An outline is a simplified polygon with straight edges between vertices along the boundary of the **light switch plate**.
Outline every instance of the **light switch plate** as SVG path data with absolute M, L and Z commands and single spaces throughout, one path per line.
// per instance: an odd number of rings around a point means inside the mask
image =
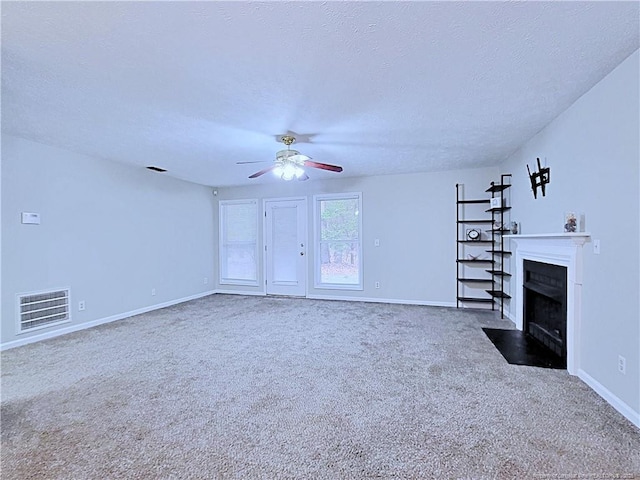
M 22 212 L 22 224 L 34 224 L 39 225 L 40 223 L 40 214 L 38 213 L 26 212 Z

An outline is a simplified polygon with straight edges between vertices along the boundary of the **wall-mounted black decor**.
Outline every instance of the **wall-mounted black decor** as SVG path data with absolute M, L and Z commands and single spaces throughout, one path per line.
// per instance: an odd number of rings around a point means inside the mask
M 545 185 L 550 182 L 550 167 L 542 167 L 539 158 L 537 158 L 538 171 L 531 172 L 527 163 L 527 168 L 529 176 L 531 183 L 531 187 L 533 192 L 534 198 L 537 198 L 537 188 L 540 187 L 543 196 L 545 196 Z

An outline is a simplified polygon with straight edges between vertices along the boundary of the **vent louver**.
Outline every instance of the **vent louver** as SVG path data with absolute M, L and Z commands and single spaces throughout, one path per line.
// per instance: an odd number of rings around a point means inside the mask
M 69 321 L 70 319 L 70 312 L 69 289 L 58 290 L 18 295 L 19 332 L 25 332 Z

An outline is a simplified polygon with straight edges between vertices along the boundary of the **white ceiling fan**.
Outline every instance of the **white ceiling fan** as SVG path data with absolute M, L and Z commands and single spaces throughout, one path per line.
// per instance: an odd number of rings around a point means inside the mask
M 303 154 L 296 150 L 289 148 L 295 141 L 295 137 L 291 135 L 283 135 L 280 140 L 288 147 L 284 150 L 278 151 L 273 165 L 251 175 L 247 178 L 253 179 L 272 171 L 276 175 L 284 180 L 291 180 L 296 179 L 302 181 L 310 179 L 302 167 L 309 167 L 336 172 L 342 172 L 343 168 L 339 166 L 316 162 L 312 161 L 311 157 Z M 237 162 L 239 164 L 258 163 L 260 162 Z

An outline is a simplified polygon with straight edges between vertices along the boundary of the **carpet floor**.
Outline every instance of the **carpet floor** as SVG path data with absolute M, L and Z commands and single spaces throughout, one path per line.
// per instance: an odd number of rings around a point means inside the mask
M 640 434 L 636 428 L 579 379 L 561 370 L 507 364 L 481 328 L 511 328 L 512 323 L 500 320 L 491 312 L 432 307 L 247 296 L 214 295 L 2 353 L 1 450 L 1 479 L 409 479 L 640 478 Z

